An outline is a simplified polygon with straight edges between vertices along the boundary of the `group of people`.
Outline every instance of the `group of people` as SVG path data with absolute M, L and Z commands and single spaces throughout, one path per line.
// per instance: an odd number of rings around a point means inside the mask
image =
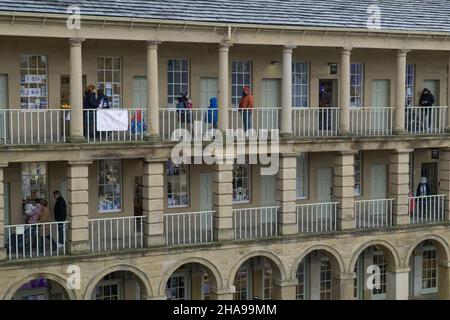
M 93 138 L 95 135 L 95 121 L 96 121 L 94 112 L 89 112 L 89 110 L 105 109 L 109 109 L 110 105 L 107 97 L 102 89 L 96 89 L 95 85 L 90 84 L 87 88 L 84 94 L 83 101 L 83 109 L 85 110 L 83 120 L 84 118 L 84 135 Z
M 48 201 L 44 199 L 35 199 L 33 203 L 25 203 L 24 209 L 26 217 L 26 221 L 28 224 L 45 223 L 53 221 L 52 216 L 50 210 Z M 53 194 L 55 201 L 53 213 L 54 215 L 54 220 L 61 223 L 58 223 L 58 246 L 64 246 L 64 224 L 62 222 L 66 221 L 67 217 L 67 206 L 65 200 L 61 195 L 60 191 L 54 191 Z
M 254 98 L 249 87 L 245 85 L 242 92 L 242 98 L 240 99 L 239 108 L 242 114 L 243 126 L 244 132 L 252 128 L 252 113 L 254 102 Z M 184 123 L 192 123 L 191 115 L 192 103 L 188 96 L 187 92 L 185 93 L 181 93 L 179 98 L 177 99 L 177 103 L 176 107 L 178 115 L 179 122 Z M 206 113 L 204 121 L 208 124 L 210 129 L 217 129 L 218 115 L 218 101 L 216 97 L 211 97 L 210 101 L 207 113 Z

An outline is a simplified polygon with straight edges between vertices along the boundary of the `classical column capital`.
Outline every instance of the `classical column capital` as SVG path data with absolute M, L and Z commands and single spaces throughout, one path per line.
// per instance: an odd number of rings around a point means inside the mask
M 397 274 L 398 273 L 406 273 L 410 272 L 411 268 L 409 266 L 401 267 L 387 266 L 386 268 L 386 272 L 389 272 Z
M 283 48 L 283 52 L 286 53 L 291 53 L 293 52 L 293 48 L 294 49 L 298 46 L 294 45 L 284 45 Z
M 342 47 L 341 50 L 341 55 L 350 55 L 353 48 L 351 47 Z
M 414 152 L 414 149 L 410 148 L 404 148 L 400 149 L 395 149 L 390 153 L 397 154 L 408 154 Z
M 155 49 L 159 48 L 158 47 L 161 43 L 161 41 L 155 40 L 147 40 L 149 41 L 145 41 L 145 45 L 146 44 L 148 48 Z
M 83 161 L 68 161 L 68 164 L 71 166 L 84 166 L 89 165 L 93 163 L 93 161 L 85 160 L 81 160 Z
M 400 57 L 406 57 L 407 55 L 411 50 L 407 49 L 398 49 L 397 52 L 397 56 Z
M 233 44 L 231 41 L 222 41 L 219 45 L 219 51 L 229 51 L 229 48 L 234 45 Z
M 0 168 L 4 168 L 8 167 L 8 162 L 6 162 L 2 161 L 1 163 L 0 161 Z
M 70 46 L 73 47 L 81 47 L 82 43 L 86 40 L 82 38 L 70 38 L 69 41 Z
M 353 156 L 355 155 L 360 151 L 356 150 L 347 150 L 343 151 L 338 151 L 337 154 L 339 156 Z

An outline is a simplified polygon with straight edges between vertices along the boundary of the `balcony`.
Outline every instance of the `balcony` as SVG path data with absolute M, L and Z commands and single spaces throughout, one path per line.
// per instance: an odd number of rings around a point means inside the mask
M 392 215 L 393 199 L 377 199 L 375 200 L 363 200 L 354 202 L 355 214 L 355 225 L 356 229 L 374 229 L 387 228 L 393 225 Z
M 213 110 L 206 108 L 180 109 L 171 108 L 169 109 L 160 109 L 160 135 L 163 140 L 171 140 L 176 138 L 172 136 L 176 130 L 181 130 L 181 133 L 189 132 L 192 139 L 200 140 L 206 135 L 211 134 L 211 130 L 214 126 L 214 119 L 217 125 L 218 110 Z
M 66 255 L 66 244 L 67 240 L 66 233 L 68 222 L 50 222 L 48 223 L 41 223 L 27 224 L 11 225 L 5 226 L 5 246 L 7 255 L 9 260 L 27 259 L 52 256 Z
M 319 203 L 301 204 L 296 206 L 297 215 L 298 233 L 309 233 L 332 232 L 337 230 L 337 214 L 338 202 L 331 202 L 329 203 Z
M 203 211 L 199 212 L 193 212 L 169 214 L 164 214 L 164 226 L 166 242 L 166 245 L 170 246 L 179 245 L 190 244 L 209 243 L 213 241 L 213 221 L 214 211 Z
M 431 107 L 406 107 L 405 113 L 406 129 L 411 134 L 423 135 L 428 134 L 441 134 L 445 132 L 447 121 L 447 106 L 435 106 Z
M 242 129 L 245 131 L 247 129 L 264 130 L 279 129 L 279 113 L 282 108 L 260 108 L 246 109 L 230 108 L 229 111 L 229 126 L 228 128 L 233 130 Z
M 89 235 L 91 252 L 100 252 L 118 250 L 135 249 L 143 247 L 143 216 L 136 216 L 134 217 L 106 218 L 98 219 L 89 219 Z
M 242 209 L 233 209 L 233 221 L 235 240 L 252 239 L 258 238 L 273 237 L 278 235 L 278 206 L 266 207 Z
M 338 135 L 339 121 L 339 108 L 311 108 L 293 108 L 292 117 L 292 126 L 294 135 L 301 137 L 332 137 Z
M 428 196 L 410 197 L 409 204 L 410 224 L 423 224 L 439 222 L 444 221 L 445 205 L 445 195 L 432 195 Z
M 379 136 L 392 135 L 394 112 L 395 108 L 350 108 L 350 134 L 358 136 Z

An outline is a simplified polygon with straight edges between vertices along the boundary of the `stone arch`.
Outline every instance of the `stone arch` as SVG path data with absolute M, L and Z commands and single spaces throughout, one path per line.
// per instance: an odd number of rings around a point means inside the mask
M 281 260 L 273 253 L 269 251 L 258 250 L 253 252 L 248 253 L 239 259 L 237 263 L 234 264 L 229 275 L 228 280 L 228 287 L 231 287 L 234 283 L 234 279 L 237 272 L 243 263 L 252 258 L 260 256 L 264 257 L 270 260 L 277 268 L 280 275 L 280 280 L 282 281 L 286 279 L 286 274 L 285 269 Z
M 291 273 L 290 275 L 291 279 L 296 279 L 297 275 L 297 270 L 299 265 L 311 252 L 316 251 L 325 251 L 331 258 L 331 262 L 334 268 L 337 268 L 341 273 L 345 271 L 345 266 L 342 258 L 338 251 L 330 246 L 324 245 L 317 245 L 309 248 L 305 251 L 298 257 L 296 259 L 291 269 Z
M 36 279 L 40 277 L 53 281 L 59 284 L 64 290 L 69 300 L 77 300 L 77 296 L 74 290 L 68 289 L 66 285 L 67 279 L 60 275 L 55 273 L 49 272 L 39 272 L 41 273 L 36 273 L 25 277 L 18 281 L 10 287 L 8 288 L 3 297 L 2 300 L 12 300 L 15 294 L 20 287 L 28 282 Z
M 222 276 L 215 265 L 207 259 L 198 257 L 192 257 L 190 258 L 182 259 L 173 264 L 164 274 L 161 281 L 159 288 L 159 296 L 162 297 L 166 295 L 165 291 L 166 285 L 168 281 L 174 272 L 181 267 L 188 264 L 192 263 L 196 263 L 201 265 L 207 268 L 211 273 L 214 277 L 216 282 L 217 288 L 222 288 L 223 286 Z
M 91 279 L 90 279 L 87 287 L 85 291 L 84 298 L 86 300 L 90 300 L 93 292 L 97 284 L 107 275 L 114 272 L 123 271 L 127 271 L 131 273 L 136 276 L 141 284 L 145 288 L 147 297 L 153 297 L 153 291 L 149 280 L 145 272 L 136 267 L 132 265 L 126 264 L 120 264 L 114 265 L 109 267 L 98 273 Z
M 400 267 L 401 265 L 399 255 L 397 251 L 393 245 L 389 242 L 385 240 L 379 239 L 375 239 L 370 241 L 366 242 L 359 246 L 359 248 L 353 254 L 350 263 L 348 271 L 353 272 L 356 262 L 359 257 L 364 250 L 372 246 L 376 246 L 377 245 L 382 247 L 383 252 L 386 256 L 388 265 L 395 267 Z
M 433 234 L 429 234 L 431 235 L 426 235 L 420 238 L 413 243 L 409 249 L 407 253 L 403 262 L 404 266 L 409 265 L 409 260 L 414 251 L 420 243 L 421 243 L 426 240 L 430 240 L 435 244 L 439 259 L 440 260 L 448 261 L 450 258 L 450 250 L 449 246 L 447 242 L 444 238 L 439 235 Z

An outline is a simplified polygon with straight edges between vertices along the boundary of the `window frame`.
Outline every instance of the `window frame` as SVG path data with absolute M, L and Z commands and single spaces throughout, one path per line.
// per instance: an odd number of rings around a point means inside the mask
M 410 107 L 414 106 L 415 97 L 416 71 L 416 65 L 411 63 L 407 63 L 406 66 L 405 88 L 405 105 L 406 107 Z M 408 89 L 411 88 L 411 94 L 408 94 Z M 411 100 L 409 105 L 408 102 L 409 98 Z M 411 73 L 408 71 L 412 71 Z
M 310 62 L 300 61 L 293 61 L 292 64 L 292 108 L 305 108 L 310 106 L 310 72 L 311 68 L 310 66 Z M 305 98 L 305 105 L 297 105 L 296 99 L 300 99 L 301 102 Z M 306 84 L 303 81 L 303 77 L 306 73 Z M 302 88 L 306 86 L 306 93 L 305 95 Z M 300 72 L 297 72 L 297 66 L 300 65 Z M 300 79 L 300 83 L 296 82 L 298 75 Z M 300 90 L 300 94 L 296 94 L 298 89 Z M 306 72 L 305 72 L 304 68 L 306 67 Z
M 112 286 L 117 286 L 117 300 L 121 300 L 122 298 L 122 293 L 123 287 L 122 287 L 120 279 L 111 279 L 107 280 L 103 280 L 101 281 L 96 285 L 94 290 L 95 294 L 95 300 L 98 301 L 115 301 L 112 299 L 105 300 L 104 297 L 105 297 L 102 290 L 102 299 L 98 299 L 97 296 L 97 287 L 99 287 L 103 288 L 107 286 L 111 287 Z M 112 295 L 108 296 L 111 297 L 111 296 Z
M 121 56 L 97 56 L 97 66 L 96 70 L 97 74 L 97 88 L 102 89 L 104 93 L 107 97 L 111 108 L 123 108 L 123 60 Z M 120 63 L 119 69 L 118 70 L 114 68 L 114 59 L 118 59 Z M 112 75 L 111 81 L 106 81 L 106 72 L 110 71 Z M 106 59 L 111 59 L 111 69 L 106 69 Z M 119 73 L 119 82 L 115 81 L 114 73 L 118 71 Z M 107 87 L 106 89 L 107 84 L 111 84 L 111 95 L 108 95 Z M 118 84 L 119 88 L 119 94 L 115 94 L 114 86 Z M 103 59 L 103 67 L 101 70 L 99 67 L 99 59 Z M 99 76 L 100 71 L 103 75 L 103 81 L 100 81 Z M 118 96 L 117 104 L 113 101 L 116 96 Z
M 49 191 L 49 184 L 48 167 L 48 163 L 44 161 L 38 161 L 34 162 L 21 162 L 21 191 L 22 203 L 26 203 L 30 201 L 33 201 L 38 198 L 32 198 L 33 190 L 37 190 L 33 186 L 30 178 L 33 176 L 38 176 L 37 182 L 40 176 L 44 176 L 43 182 L 45 188 L 43 189 L 39 188 L 39 195 L 39 199 L 43 198 L 48 199 Z M 44 174 L 37 174 L 31 173 L 31 164 L 36 164 L 43 165 L 45 172 Z M 30 194 L 24 197 L 24 177 L 26 177 L 29 182 L 30 190 Z M 25 164 L 27 167 L 27 174 L 24 175 L 24 168 Z M 42 193 L 45 193 L 45 196 L 41 196 Z
M 167 61 L 167 102 L 168 108 L 176 108 L 178 98 L 181 92 L 185 93 L 186 92 L 190 95 L 190 60 L 186 58 L 169 58 Z M 183 81 L 183 74 L 187 72 L 187 81 L 185 84 Z M 177 73 L 179 76 L 180 82 L 175 82 L 176 76 Z M 176 62 L 178 62 L 179 68 L 175 69 Z M 183 69 L 184 63 L 185 62 L 187 69 L 185 70 Z M 182 90 L 175 90 L 176 87 Z M 172 63 L 172 69 L 169 67 Z M 172 78 L 172 82 L 170 82 L 170 78 Z M 182 89 L 186 86 L 186 90 Z M 170 89 L 172 85 L 172 91 Z M 172 77 L 170 76 L 172 73 Z
M 19 93 L 20 105 L 22 110 L 44 110 L 49 109 L 50 104 L 49 101 L 49 62 L 48 55 L 38 54 L 19 54 Z M 25 81 L 26 77 L 22 80 L 22 71 L 26 71 L 25 76 L 45 76 L 45 82 L 29 82 Z M 31 85 L 36 85 L 36 88 L 31 89 L 41 89 L 41 95 L 37 96 L 32 96 L 28 93 L 26 96 L 24 90 L 22 94 L 22 89 L 27 90 L 31 88 Z M 45 99 L 46 102 L 44 107 L 41 107 L 42 103 L 40 103 L 39 107 L 30 108 L 31 98 L 40 100 Z M 45 56 L 45 68 L 39 68 L 39 59 Z M 30 68 L 30 58 L 36 58 L 37 63 L 35 68 Z M 22 61 L 23 57 L 27 59 L 27 67 L 25 68 L 22 67 Z M 42 86 L 46 86 L 46 94 L 42 96 Z M 46 71 L 43 75 L 38 72 L 42 70 Z M 26 103 L 22 103 L 22 99 L 26 99 L 28 101 Z M 29 70 L 34 70 L 36 73 L 31 74 Z
M 360 149 L 359 151 L 355 153 L 354 158 L 354 196 L 358 196 L 358 197 L 363 195 L 363 153 Z M 359 179 L 358 183 L 356 178 L 357 176 L 357 172 L 356 168 L 358 167 L 357 163 L 359 163 Z M 359 183 L 359 192 L 357 192 L 357 187 L 356 189 L 357 183 L 358 185 Z
M 238 59 L 231 62 L 231 104 L 232 108 L 239 108 L 239 103 L 242 97 L 242 91 L 244 86 L 248 86 L 252 92 L 253 82 L 253 60 Z M 243 77 L 241 82 L 238 81 L 239 75 Z M 249 82 L 246 81 L 247 74 L 249 77 Z M 239 70 L 240 63 L 242 66 L 241 71 Z M 246 66 L 244 65 L 249 64 Z
M 351 63 L 350 68 L 350 108 L 362 108 L 364 104 L 364 83 L 365 85 L 364 76 L 364 63 Z M 359 95 L 355 94 L 359 92 Z M 353 68 L 356 67 L 356 70 Z
M 436 293 L 438 290 L 439 273 L 438 262 L 438 255 L 437 248 L 431 244 L 427 244 L 422 246 L 421 254 L 422 258 L 421 269 L 421 293 L 424 294 Z M 425 252 L 433 252 L 434 256 L 433 258 L 428 258 L 427 261 L 434 261 L 434 268 L 424 268 L 425 261 Z M 435 286 L 424 288 L 424 281 L 435 281 Z M 435 277 L 424 277 L 424 273 L 428 271 L 428 272 L 432 272 L 434 269 Z
M 319 259 L 320 267 L 319 274 L 319 290 L 320 300 L 332 300 L 333 298 L 333 283 L 332 275 L 333 273 L 331 261 L 327 256 L 321 256 Z M 328 286 L 330 287 L 325 290 L 322 290 L 322 284 L 326 283 L 325 284 Z M 328 264 L 327 265 L 327 268 L 323 269 L 324 263 Z M 322 278 L 323 273 L 324 274 L 326 275 L 324 281 Z M 322 299 L 322 295 L 325 295 L 325 299 Z
M 251 193 L 252 185 L 252 166 L 249 164 L 234 164 L 233 169 L 232 191 L 233 199 L 233 204 L 240 204 L 251 203 L 252 197 L 252 191 Z M 242 200 L 237 200 L 235 199 L 237 180 L 239 178 L 248 180 L 247 181 L 247 189 L 248 199 Z M 244 166 L 247 174 L 246 178 L 245 176 L 236 177 L 235 173 L 236 173 L 237 169 L 235 169 L 239 166 Z
M 123 204 L 123 167 L 122 160 L 120 159 L 100 159 L 99 161 L 98 159 L 97 170 L 97 185 L 98 189 L 97 198 L 97 212 L 101 214 L 110 214 L 122 212 L 124 211 Z M 100 187 L 102 186 L 106 187 L 108 186 L 112 186 L 116 187 L 118 185 L 120 186 L 120 209 L 101 210 L 100 207 Z M 103 161 L 116 161 L 118 162 L 119 170 L 118 184 L 117 183 L 113 185 L 105 183 L 103 184 L 100 183 L 100 179 L 102 170 L 101 165 Z M 116 198 L 113 194 L 113 200 L 117 199 Z
M 180 174 L 176 175 L 169 175 L 168 171 L 168 167 L 170 160 L 166 163 L 166 203 L 168 208 L 185 208 L 190 206 L 190 168 L 187 164 L 181 163 L 183 164 L 178 165 L 179 169 L 179 173 L 181 170 L 181 166 L 185 176 L 186 192 L 178 192 L 179 199 L 181 199 L 182 194 L 186 194 L 187 203 L 185 204 L 169 205 L 169 195 L 174 195 L 178 194 L 174 192 L 169 193 L 168 187 L 170 182 L 171 183 L 177 182 L 179 184 L 179 188 L 181 191 L 182 182 Z M 179 177 L 180 181 L 176 182 L 175 178 L 170 177 Z M 173 163 L 174 167 L 176 165 Z M 174 190 L 173 188 L 172 186 L 172 190 Z

